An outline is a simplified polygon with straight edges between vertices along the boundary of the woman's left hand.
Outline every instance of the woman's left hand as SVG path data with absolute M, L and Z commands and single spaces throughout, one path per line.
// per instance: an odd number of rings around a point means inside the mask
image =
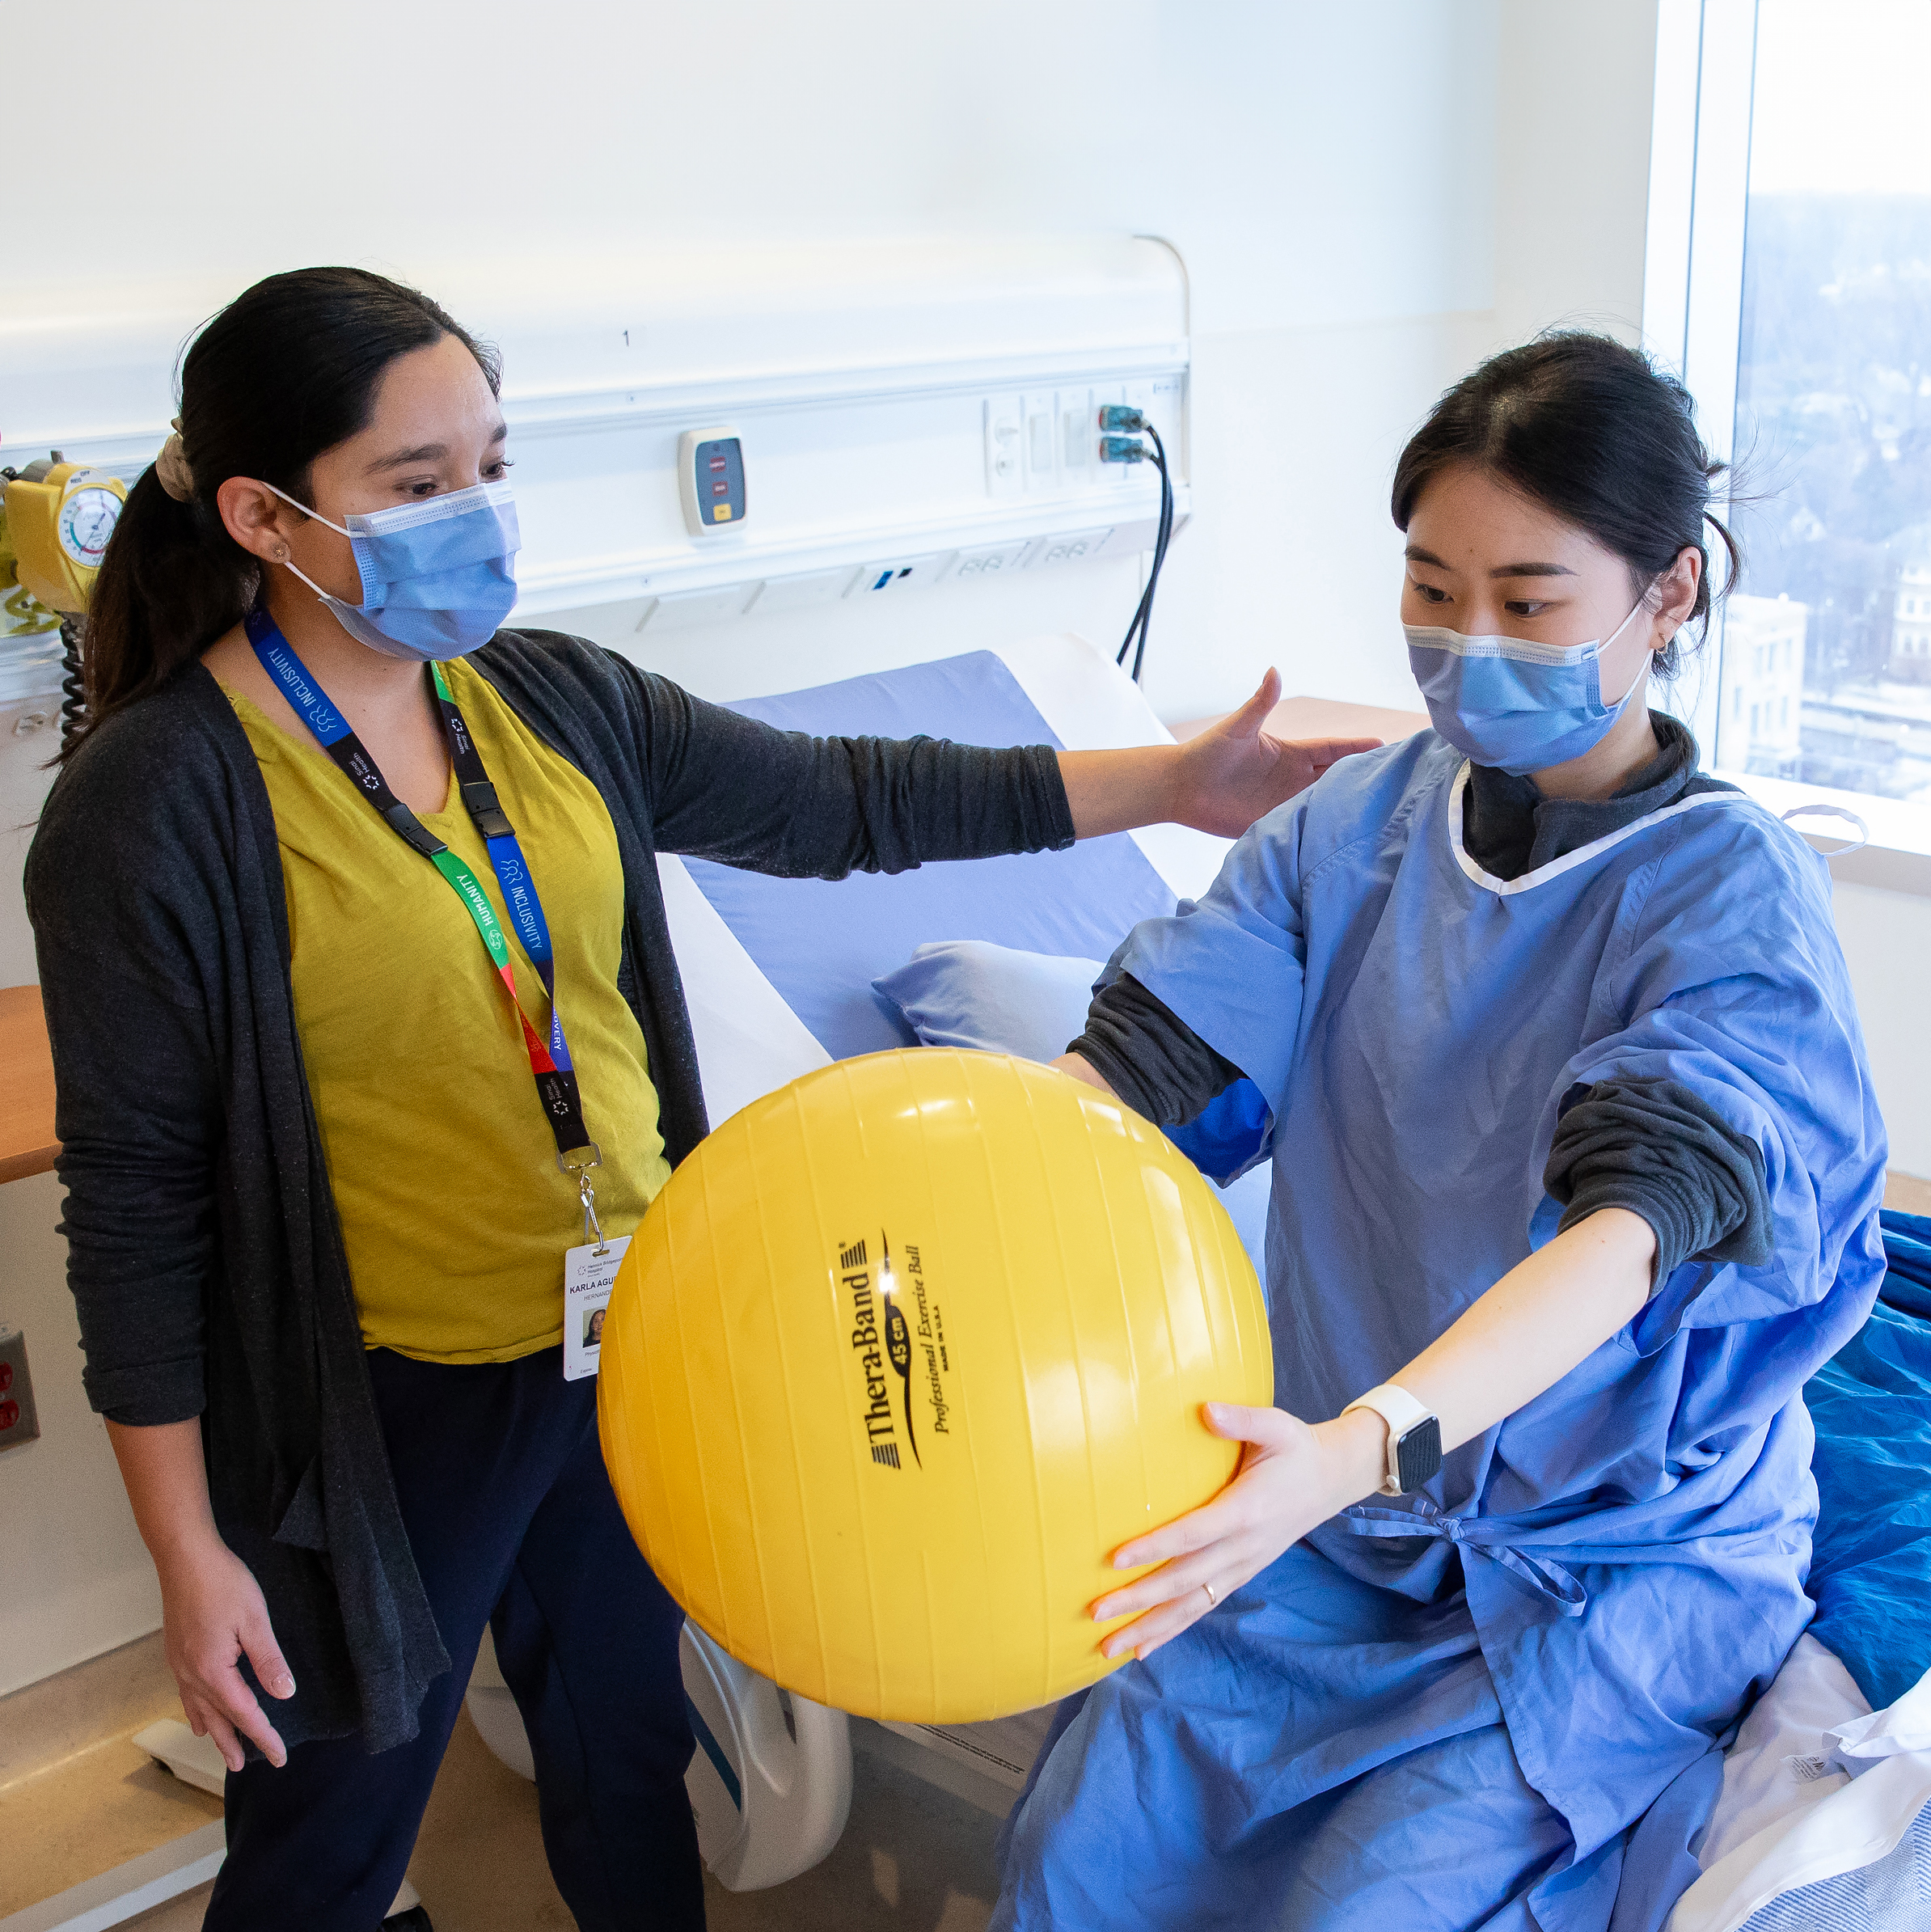
M 1109 1634 L 1100 1647 L 1108 1658 L 1145 1657 L 1197 1621 L 1315 1527 L 1377 1488 L 1384 1464 L 1386 1425 L 1373 1411 L 1356 1411 L 1330 1423 L 1311 1426 L 1282 1410 L 1206 1404 L 1203 1417 L 1214 1434 L 1247 1445 L 1236 1478 L 1213 1502 L 1116 1550 L 1113 1566 L 1122 1569 L 1158 1562 L 1162 1566 L 1097 1600 L 1092 1611 L 1096 1622 L 1137 1613 L 1133 1621 Z
M 1183 745 L 1173 817 L 1177 821 L 1222 836 L 1238 837 L 1261 818 L 1313 783 L 1330 766 L 1345 756 L 1376 748 L 1384 741 L 1372 738 L 1281 740 L 1263 729 L 1280 695 L 1279 672 L 1270 668 L 1253 696 L 1242 708 Z

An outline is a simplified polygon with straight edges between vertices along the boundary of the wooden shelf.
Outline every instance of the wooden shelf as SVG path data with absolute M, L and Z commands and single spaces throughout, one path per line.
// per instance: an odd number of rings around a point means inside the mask
M 40 991 L 36 986 L 0 988 L 0 1183 L 52 1171 L 59 1144 L 54 1133 L 54 1078 Z
M 1289 739 L 1325 737 L 1378 736 L 1390 742 L 1429 726 L 1426 711 L 1411 711 L 1302 696 L 1283 698 L 1267 718 L 1266 729 L 1275 737 Z M 1176 739 L 1184 742 L 1227 714 L 1219 714 L 1170 725 Z

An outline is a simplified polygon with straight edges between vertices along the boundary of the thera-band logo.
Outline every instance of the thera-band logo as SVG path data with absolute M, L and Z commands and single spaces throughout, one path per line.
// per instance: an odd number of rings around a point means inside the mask
M 868 1237 L 839 1247 L 838 1258 L 841 1283 L 850 1300 L 850 1342 L 860 1369 L 864 1407 L 862 1418 L 873 1461 L 882 1467 L 902 1469 L 900 1434 L 915 1465 L 923 1467 L 919 1429 L 915 1418 L 915 1368 L 918 1373 L 918 1400 L 929 1412 L 923 1419 L 929 1435 L 949 1435 L 951 1406 L 944 1383 L 952 1367 L 940 1310 L 932 1296 L 919 1246 L 905 1246 L 902 1267 L 895 1264 L 889 1242 L 881 1230 L 875 1261 Z M 901 1411 L 895 1415 L 891 1397 L 891 1377 L 898 1380 Z
M 859 1361 L 866 1406 L 862 1418 L 874 1463 L 894 1469 L 902 1467 L 899 1446 L 890 1404 L 874 1277 L 866 1241 L 862 1239 L 839 1249 L 840 1279 L 851 1304 L 851 1345 Z

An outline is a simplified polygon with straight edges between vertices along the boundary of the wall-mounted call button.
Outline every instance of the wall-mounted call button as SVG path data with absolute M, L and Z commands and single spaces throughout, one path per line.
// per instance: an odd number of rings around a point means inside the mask
M 747 514 L 745 468 L 742 439 L 733 427 L 723 425 L 683 432 L 679 439 L 678 463 L 679 488 L 687 521 L 694 535 L 711 535 L 742 526 Z

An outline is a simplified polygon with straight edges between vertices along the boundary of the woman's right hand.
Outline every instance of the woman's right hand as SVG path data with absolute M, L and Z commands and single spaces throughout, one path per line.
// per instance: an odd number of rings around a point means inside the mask
M 149 1425 L 126 1424 L 108 1418 L 106 1425 L 142 1536 L 154 1559 L 162 1588 L 167 1659 L 178 1685 L 185 1714 L 195 1735 L 212 1737 L 230 1769 L 239 1772 L 246 1761 L 239 1737 L 253 1741 L 277 1768 L 286 1763 L 286 1749 L 237 1666 L 245 1655 L 261 1685 L 277 1699 L 294 1695 L 295 1681 L 275 1639 L 263 1594 L 251 1572 L 222 1541 L 212 1511 L 198 1418 Z
M 210 1530 L 158 1565 L 163 1595 L 167 1661 L 177 1682 L 186 1719 L 195 1735 L 211 1737 L 230 1770 L 241 1771 L 245 1761 L 240 1737 L 250 1739 L 277 1768 L 286 1764 L 286 1748 L 238 1667 L 245 1655 L 259 1683 L 275 1698 L 286 1698 L 294 1693 L 295 1682 L 275 1638 L 263 1594 L 250 1569 Z

